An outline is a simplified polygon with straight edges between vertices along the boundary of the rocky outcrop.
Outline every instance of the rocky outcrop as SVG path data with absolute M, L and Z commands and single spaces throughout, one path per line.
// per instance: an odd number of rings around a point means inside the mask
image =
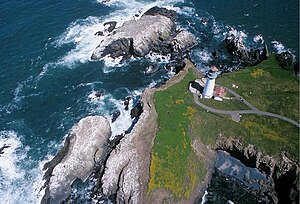
M 157 130 L 156 121 L 156 117 L 157 117 L 152 100 L 153 90 L 146 90 L 142 95 L 141 103 L 143 104 L 143 111 L 137 123 L 131 133 L 124 136 L 118 145 L 113 149 L 108 158 L 105 165 L 104 173 L 101 180 L 103 194 L 107 196 L 116 203 L 145 203 L 146 195 L 146 190 L 149 177 L 150 156 L 152 145 L 152 141 Z
M 296 57 L 288 50 L 286 51 L 285 51 L 278 53 L 275 54 L 275 57 L 281 67 L 282 68 L 296 75 L 299 73 L 299 63 L 298 61 L 298 66 L 296 62 Z
M 190 32 L 183 30 L 184 31 L 180 31 L 175 37 L 172 42 L 173 45 L 175 50 L 176 50 L 184 52 L 192 47 L 197 44 L 197 42 L 194 36 Z
M 107 31 L 110 32 L 112 32 L 115 28 L 117 24 L 117 22 L 115 21 L 108 21 L 110 22 L 106 22 L 103 24 L 106 28 L 107 26 Z
M 2 153 L 3 154 L 4 153 L 4 149 L 11 147 L 10 146 L 5 144 L 1 147 L 0 148 L 0 158 Z
M 265 44 L 263 49 L 255 48 L 250 48 L 245 45 L 244 40 L 245 35 L 241 32 L 239 32 L 233 29 L 231 29 L 227 34 L 225 38 L 226 47 L 229 53 L 233 56 L 240 62 L 242 66 L 253 66 L 257 64 L 266 59 L 269 55 L 267 46 Z
M 299 203 L 299 195 L 300 187 L 299 178 L 300 166 L 298 161 L 294 161 L 289 158 L 284 151 L 280 156 L 280 159 L 276 159 L 270 156 L 262 154 L 262 153 L 256 150 L 254 146 L 249 144 L 246 148 L 237 140 L 230 138 L 220 138 L 217 142 L 216 149 L 223 150 L 230 153 L 230 155 L 238 159 L 242 162 L 247 166 L 251 167 L 256 168 L 265 173 L 268 177 L 268 178 L 273 180 L 274 187 L 277 194 L 271 194 L 269 195 L 272 199 L 274 203 Z
M 63 146 L 56 156 L 49 162 L 45 164 L 44 169 L 47 169 L 44 175 L 45 183 L 43 187 L 45 190 L 45 194 L 40 203 L 60 203 L 66 199 L 70 195 L 72 182 L 77 179 L 84 181 L 89 177 L 93 170 L 95 163 L 100 160 L 106 150 L 107 142 L 111 134 L 110 126 L 108 120 L 100 116 L 90 116 L 80 120 L 78 124 L 73 127 L 67 137 Z
M 142 57 L 146 55 L 151 51 L 165 55 L 179 49 L 182 52 L 192 47 L 196 44 L 196 41 L 192 34 L 186 31 L 182 31 L 180 32 L 176 31 L 176 12 L 164 8 L 154 7 L 143 14 L 141 18 L 137 20 L 131 20 L 124 23 L 121 27 L 117 28 L 104 39 L 92 54 L 91 59 L 96 60 L 108 56 L 115 58 L 122 57 L 126 59 L 132 56 L 138 57 Z

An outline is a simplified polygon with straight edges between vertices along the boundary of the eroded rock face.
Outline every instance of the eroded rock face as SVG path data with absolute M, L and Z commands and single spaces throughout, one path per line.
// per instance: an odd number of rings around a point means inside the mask
M 175 22 L 176 18 L 176 12 L 165 9 L 166 8 L 153 7 L 143 14 L 141 18 L 137 20 L 131 20 L 124 23 L 121 27 L 117 28 L 102 41 L 92 54 L 91 59 L 96 60 L 108 56 L 115 58 L 122 57 L 126 59 L 132 56 L 141 57 L 145 56 L 151 51 L 166 55 L 167 54 L 174 51 L 174 43 L 173 39 L 178 42 L 179 47 L 185 50 L 192 47 L 196 44 L 195 38 L 188 31 L 177 33 L 176 30 L 176 26 Z M 176 40 L 174 39 L 177 34 Z
M 300 185 L 299 180 L 300 170 L 300 166 L 298 161 L 294 161 L 289 158 L 284 151 L 280 156 L 280 159 L 276 159 L 268 155 L 264 155 L 260 152 L 255 149 L 253 145 L 249 144 L 246 148 L 237 140 L 230 138 L 220 138 L 217 142 L 216 149 L 224 150 L 230 153 L 230 155 L 238 159 L 242 162 L 247 166 L 251 167 L 256 168 L 265 173 L 269 179 L 273 180 L 273 187 L 277 194 L 270 193 L 272 194 L 267 195 L 272 199 L 273 203 L 299 203 L 299 197 Z
M 149 89 L 143 93 L 141 99 L 143 104 L 143 112 L 140 116 L 139 120 L 130 134 L 125 135 L 125 136 L 111 153 L 106 162 L 104 174 L 101 179 L 103 193 L 106 197 L 113 198 L 115 203 L 130 203 L 134 204 L 143 203 L 153 203 L 146 201 L 147 191 L 146 189 L 149 177 L 150 155 L 152 146 L 151 144 L 157 130 L 156 121 L 157 114 L 156 113 L 152 99 L 153 95 L 153 91 Z
M 44 168 L 47 169 L 44 178 L 46 181 L 44 186 L 45 190 L 45 194 L 42 200 L 42 203 L 60 203 L 66 199 L 71 193 L 71 185 L 77 178 L 83 181 L 87 179 L 92 172 L 96 161 L 100 159 L 106 150 L 107 142 L 111 134 L 110 124 L 109 124 L 108 120 L 100 116 L 90 116 L 80 120 L 78 124 L 73 127 L 66 139 L 64 145 L 57 155 L 49 162 L 45 164 Z

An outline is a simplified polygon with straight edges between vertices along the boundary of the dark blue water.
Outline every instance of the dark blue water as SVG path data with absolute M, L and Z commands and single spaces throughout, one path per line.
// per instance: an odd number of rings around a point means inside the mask
M 0 149 L 3 144 L 11 145 L 0 158 L 0 196 L 4 203 L 30 203 L 38 201 L 37 194 L 42 182 L 42 164 L 56 153 L 69 129 L 82 118 L 88 115 L 102 115 L 109 117 L 116 110 L 122 110 L 122 99 L 127 96 L 137 97 L 146 86 L 152 85 L 169 76 L 162 62 L 159 70 L 151 75 L 145 75 L 144 71 L 149 64 L 153 63 L 150 59 L 144 60 L 133 60 L 125 64 L 116 64 L 112 65 L 105 61 L 91 62 L 89 58 L 93 50 L 100 42 L 101 38 L 94 36 L 95 32 L 103 28 L 103 23 L 110 20 L 117 20 L 119 26 L 126 20 L 131 18 L 134 14 L 156 5 L 176 9 L 179 13 L 179 25 L 193 32 L 199 40 L 199 44 L 193 51 L 192 59 L 204 69 L 212 62 L 210 55 L 211 51 L 224 48 L 222 40 L 228 26 L 232 26 L 246 33 L 250 42 L 255 35 L 262 34 L 267 44 L 271 45 L 271 41 L 278 41 L 298 55 L 299 51 L 299 5 L 298 1 L 239 1 L 237 5 L 236 1 L 182 1 L 178 0 L 168 1 L 113 1 L 105 5 L 94 0 L 39 1 L 35 0 L 21 1 L 11 0 L 0 2 L 0 116 Z M 131 123 L 129 113 L 122 111 L 120 117 L 113 128 L 115 134 L 122 132 Z M 99 90 L 106 93 L 101 99 L 94 99 L 94 93 Z M 199 19 L 204 16 L 208 19 L 208 25 L 202 25 Z M 224 50 L 224 62 L 229 59 Z

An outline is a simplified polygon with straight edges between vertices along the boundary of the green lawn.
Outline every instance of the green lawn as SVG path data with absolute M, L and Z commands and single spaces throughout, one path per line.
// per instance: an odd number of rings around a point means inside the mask
M 201 100 L 200 98 L 200 102 L 208 106 L 212 107 L 216 109 L 225 110 L 249 110 L 251 109 L 242 102 L 242 101 L 234 99 L 230 100 L 225 100 L 225 98 L 222 102 L 211 99 L 202 98 Z

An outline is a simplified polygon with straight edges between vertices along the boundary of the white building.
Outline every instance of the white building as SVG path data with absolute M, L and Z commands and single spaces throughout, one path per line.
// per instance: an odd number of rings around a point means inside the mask
M 213 66 L 212 66 L 207 75 L 207 79 L 204 87 L 203 93 L 203 97 L 206 98 L 212 98 L 213 96 L 215 84 L 215 80 L 218 74 L 217 75 L 218 70 L 217 67 Z

